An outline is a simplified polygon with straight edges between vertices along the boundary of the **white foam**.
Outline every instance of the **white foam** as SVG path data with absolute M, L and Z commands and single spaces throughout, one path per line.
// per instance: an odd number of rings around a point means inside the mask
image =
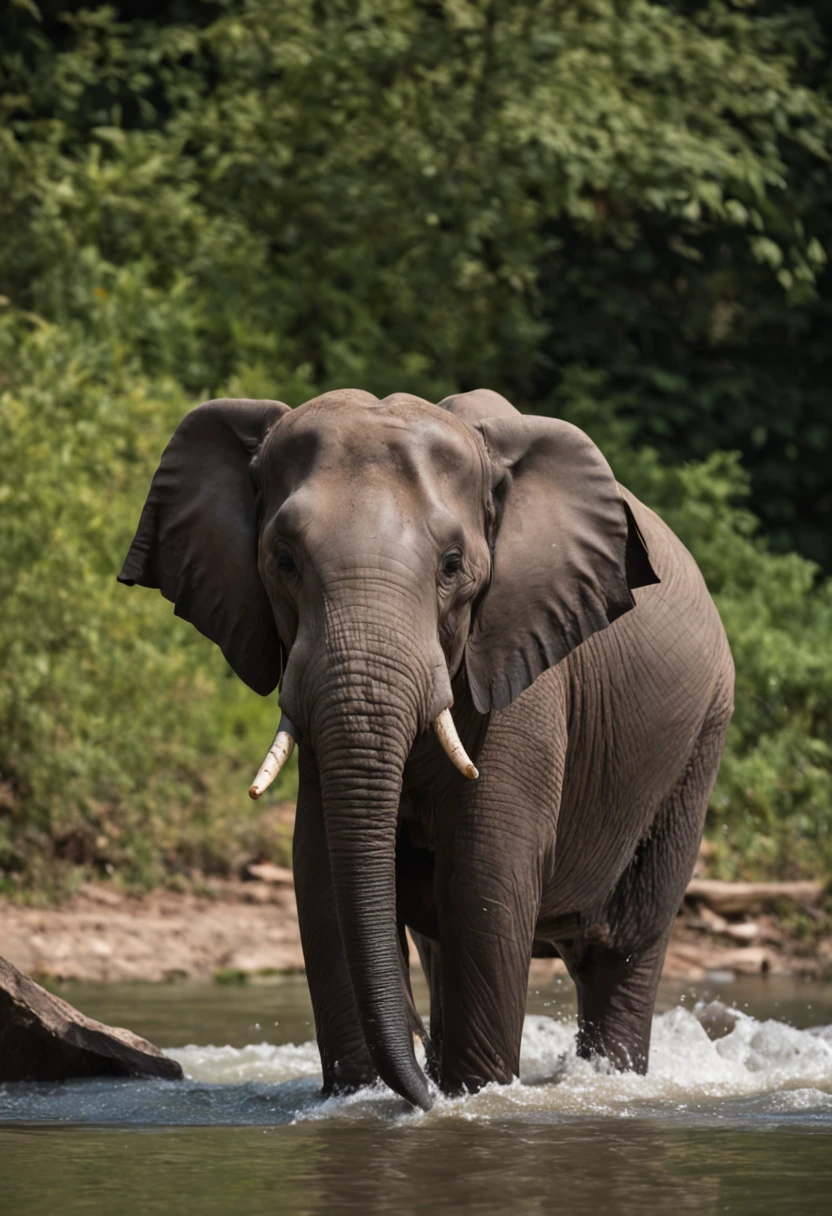
M 275 1046 L 266 1042 L 248 1045 L 242 1048 L 190 1045 L 180 1049 L 168 1050 L 167 1054 L 179 1061 L 188 1077 L 195 1080 L 220 1083 L 262 1082 L 279 1083 L 312 1077 L 320 1083 L 321 1076 L 320 1059 L 316 1043 L 312 1041 L 299 1045 L 290 1044 Z
M 395 1120 L 478 1119 L 548 1119 L 575 1116 L 611 1116 L 719 1114 L 747 1108 L 749 1113 L 774 1115 L 810 1111 L 832 1117 L 832 1037 L 821 1028 L 802 1031 L 776 1021 L 761 1022 L 740 1012 L 732 1032 L 713 1043 L 691 1011 L 678 1007 L 655 1017 L 648 1075 L 616 1073 L 575 1056 L 575 1024 L 543 1016 L 528 1016 L 524 1028 L 520 1079 L 510 1086 L 489 1086 L 476 1095 L 452 1100 L 436 1093 L 436 1105 L 428 1115 L 411 1111 L 382 1084 L 346 1097 L 320 1102 L 310 1101 L 310 1082 L 321 1082 L 316 1044 L 273 1046 L 264 1043 L 239 1049 L 227 1047 L 187 1047 L 171 1052 L 194 1081 L 257 1085 L 305 1081 L 301 1088 L 293 1087 L 299 1106 L 290 1112 L 287 1093 L 278 1104 L 284 1113 L 298 1120 L 331 1118 Z

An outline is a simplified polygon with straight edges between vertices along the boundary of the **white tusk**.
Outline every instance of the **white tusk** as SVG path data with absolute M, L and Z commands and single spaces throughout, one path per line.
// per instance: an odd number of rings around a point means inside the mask
M 290 756 L 294 747 L 296 739 L 296 729 L 286 716 L 282 714 L 274 740 L 249 790 L 249 796 L 254 800 L 258 799 L 273 782 Z
M 468 756 L 460 740 L 449 707 L 440 713 L 434 723 L 434 729 L 444 750 L 456 768 L 466 777 L 471 780 L 477 779 L 479 775 L 478 771 Z

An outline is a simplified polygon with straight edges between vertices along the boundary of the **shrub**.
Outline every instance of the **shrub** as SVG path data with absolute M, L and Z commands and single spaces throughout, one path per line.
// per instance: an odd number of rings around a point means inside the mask
M 107 347 L 87 342 L 76 332 L 7 313 L 0 330 L 0 447 L 5 479 L 0 490 L 0 602 L 0 662 L 5 673 L 0 692 L 0 868 L 9 886 L 48 887 L 81 874 L 118 872 L 125 882 L 148 885 L 177 870 L 228 871 L 244 848 L 257 848 L 263 829 L 245 790 L 276 726 L 276 700 L 261 701 L 235 678 L 214 646 L 177 618 L 161 596 L 129 591 L 114 580 L 135 527 L 153 469 L 174 425 L 192 403 L 172 381 L 149 385 L 130 361 L 118 361 Z M 291 771 L 271 798 L 293 793 Z

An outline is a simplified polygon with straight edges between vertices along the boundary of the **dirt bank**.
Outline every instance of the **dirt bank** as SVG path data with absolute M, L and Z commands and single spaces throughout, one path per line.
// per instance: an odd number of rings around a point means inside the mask
M 88 981 L 164 981 L 176 978 L 210 979 L 236 972 L 252 974 L 303 969 L 294 893 L 289 872 L 273 866 L 251 867 L 256 875 L 251 881 L 215 881 L 205 883 L 201 894 L 158 891 L 141 896 L 123 894 L 108 884 L 90 884 L 58 908 L 36 909 L 0 901 L 0 953 L 29 976 Z M 722 916 L 699 897 L 688 897 L 676 923 L 665 966 L 665 975 L 697 981 L 710 973 L 832 975 L 832 935 L 818 931 L 812 940 L 799 940 L 770 912 Z M 564 968 L 560 960 L 540 960 L 533 963 L 533 980 L 539 982 Z
M 255 973 L 270 970 L 299 970 L 304 968 L 292 885 L 260 882 L 212 882 L 204 895 L 159 891 L 139 896 L 123 895 L 109 885 L 87 885 L 74 898 L 57 908 L 35 909 L 0 902 L 0 953 L 21 970 L 33 976 L 90 981 L 164 981 L 177 978 L 209 979 L 228 971 Z

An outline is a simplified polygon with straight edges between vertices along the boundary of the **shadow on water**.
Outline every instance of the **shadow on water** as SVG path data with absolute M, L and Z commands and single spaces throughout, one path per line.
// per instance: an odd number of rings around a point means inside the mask
M 295 980 L 271 986 L 227 990 L 191 987 L 70 990 L 69 998 L 93 1015 L 127 1023 L 172 1048 L 191 1079 L 184 1083 L 93 1081 L 70 1085 L 0 1086 L 0 1207 L 11 1216 L 171 1213 L 362 1212 L 540 1212 L 560 1209 L 571 1213 L 774 1212 L 827 1213 L 832 1192 L 832 1031 L 816 1028 L 832 1021 L 832 992 L 828 987 L 752 981 L 717 992 L 662 988 L 649 1078 L 606 1076 L 573 1057 L 574 993 L 562 980 L 531 993 L 524 1042 L 523 1083 L 453 1102 L 442 1099 L 428 1116 L 412 1112 L 382 1088 L 345 1099 L 322 1101 L 305 985 Z M 714 1044 L 688 1011 L 696 997 L 729 999 L 744 1014 L 733 1032 Z

